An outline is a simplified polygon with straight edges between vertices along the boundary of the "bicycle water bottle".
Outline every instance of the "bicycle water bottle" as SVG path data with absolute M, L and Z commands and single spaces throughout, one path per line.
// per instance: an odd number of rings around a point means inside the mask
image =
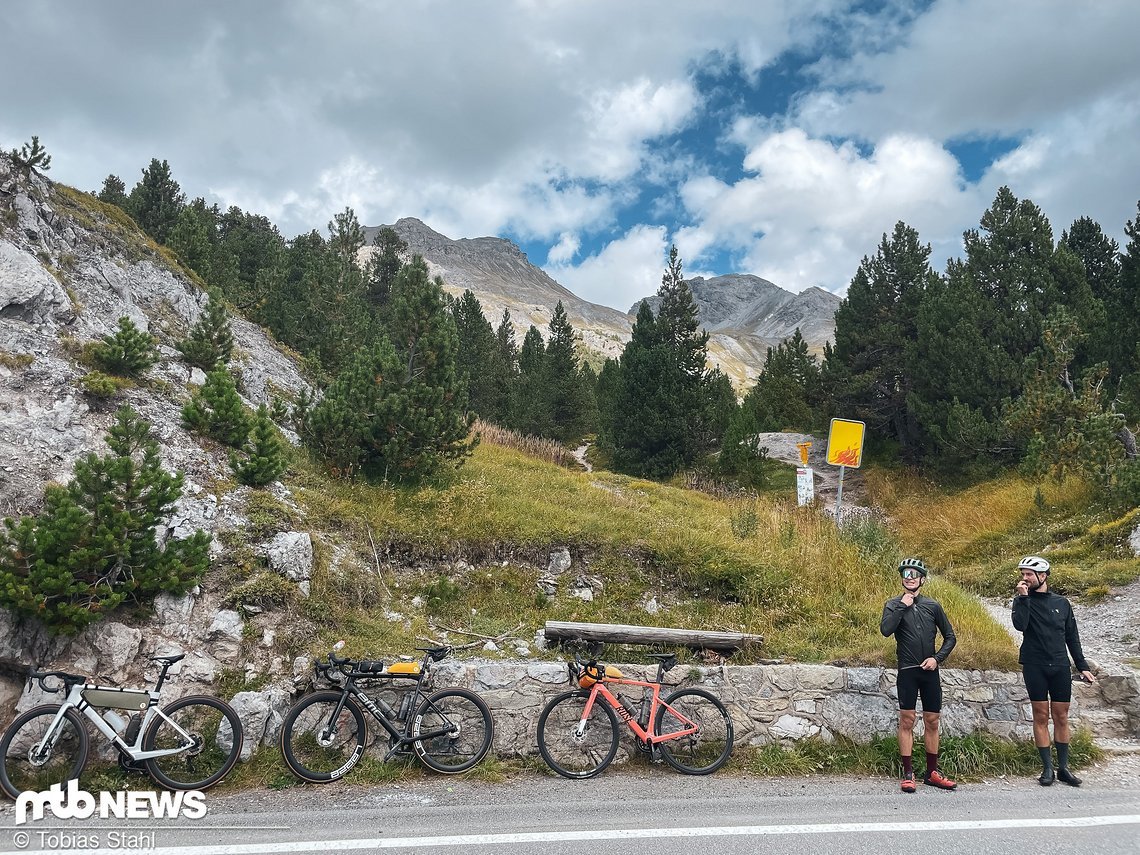
M 648 725 L 648 721 L 650 709 L 650 700 L 648 695 L 646 695 L 642 698 L 638 715 L 638 723 L 644 730 Z
M 102 713 L 102 717 L 112 728 L 117 733 L 121 733 L 128 723 L 122 717 L 112 710 L 108 709 Z
M 397 718 L 398 721 L 405 721 L 410 711 L 412 700 L 412 692 L 407 692 L 402 697 Z

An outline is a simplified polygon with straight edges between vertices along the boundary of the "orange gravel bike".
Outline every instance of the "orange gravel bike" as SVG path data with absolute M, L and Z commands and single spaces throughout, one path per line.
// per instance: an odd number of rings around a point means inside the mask
M 700 688 L 683 688 L 661 698 L 662 678 L 676 663 L 675 654 L 651 654 L 658 664 L 655 680 L 626 679 L 618 668 L 591 660 L 583 662 L 576 654 L 574 663 L 568 663 L 571 681 L 582 687 L 554 697 L 543 710 L 538 721 L 538 748 L 544 760 L 555 772 L 568 778 L 583 779 L 598 775 L 615 759 L 619 746 L 619 717 L 634 733 L 638 750 L 663 759 L 672 767 L 686 774 L 701 775 L 716 771 L 729 759 L 733 745 L 733 723 L 724 705 L 710 693 Z M 642 687 L 643 691 L 638 709 L 610 689 L 618 685 Z

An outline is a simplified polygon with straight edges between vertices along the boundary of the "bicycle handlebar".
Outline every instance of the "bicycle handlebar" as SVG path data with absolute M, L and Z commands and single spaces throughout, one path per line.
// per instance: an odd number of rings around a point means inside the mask
M 29 667 L 29 679 L 38 680 L 41 690 L 50 693 L 56 693 L 67 690 L 70 686 L 87 682 L 87 677 L 60 671 L 53 671 L 39 672 Z M 48 678 L 57 678 L 61 681 L 61 685 L 49 686 L 47 682 Z

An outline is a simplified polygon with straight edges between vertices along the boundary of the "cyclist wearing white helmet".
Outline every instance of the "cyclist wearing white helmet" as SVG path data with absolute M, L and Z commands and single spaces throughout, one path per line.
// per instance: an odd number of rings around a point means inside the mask
M 1068 714 L 1071 698 L 1072 679 L 1069 662 L 1070 653 L 1082 679 L 1088 682 L 1096 681 L 1083 654 L 1073 610 L 1068 600 L 1048 590 L 1049 562 L 1042 557 L 1030 555 L 1023 558 L 1018 565 L 1020 577 L 1012 607 L 1013 626 L 1024 634 L 1019 656 L 1027 691 L 1032 705 L 1034 740 L 1044 765 L 1038 783 L 1048 787 L 1057 779 L 1071 786 L 1080 786 L 1081 780 L 1068 770 L 1070 731 Z M 1054 771 L 1050 747 L 1049 722 L 1051 717 L 1053 724 L 1053 738 L 1057 751 L 1057 767 Z
M 934 600 L 918 593 L 928 575 L 926 565 L 919 558 L 905 558 L 898 567 L 903 592 L 900 596 L 888 600 L 884 606 L 880 629 L 883 636 L 895 635 L 898 661 L 897 689 L 899 708 L 898 738 L 903 769 L 900 790 L 913 794 L 916 790 L 912 758 L 917 699 L 922 699 L 926 764 L 924 784 L 950 790 L 956 789 L 956 783 L 944 776 L 938 768 L 939 728 L 942 694 L 938 669 L 957 643 L 954 631 L 941 606 Z M 941 633 L 942 643 L 936 652 L 934 645 L 937 631 Z

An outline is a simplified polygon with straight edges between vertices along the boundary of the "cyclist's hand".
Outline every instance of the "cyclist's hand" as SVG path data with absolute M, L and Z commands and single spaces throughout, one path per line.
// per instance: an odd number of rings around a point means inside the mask
M 938 666 L 937 660 L 933 657 L 929 657 L 921 663 L 921 669 L 928 671 L 937 670 Z
M 911 592 L 906 592 L 901 596 L 901 601 L 904 606 L 908 608 L 912 606 L 914 602 L 914 596 Z

